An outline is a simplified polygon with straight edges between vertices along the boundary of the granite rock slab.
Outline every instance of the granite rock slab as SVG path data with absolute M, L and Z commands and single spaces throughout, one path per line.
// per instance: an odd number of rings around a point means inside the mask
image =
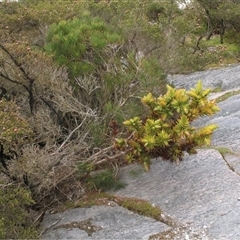
M 78 208 L 65 211 L 66 212 L 52 214 L 48 213 L 45 217 L 40 227 L 45 231 L 41 234 L 41 239 L 148 239 L 152 234 L 168 228 L 165 224 L 154 220 L 150 218 L 138 215 L 119 206 L 94 206 L 90 208 Z M 82 227 L 77 227 L 69 223 L 79 223 L 87 220 L 88 224 L 85 229 Z M 89 230 L 94 227 L 94 232 Z
M 198 127 L 213 123 L 219 126 L 212 136 L 212 145 L 207 149 L 198 149 L 197 154 L 193 155 L 186 154 L 183 160 L 179 165 L 158 159 L 153 159 L 150 171 L 146 173 L 140 165 L 133 165 L 120 169 L 120 180 L 127 184 L 126 188 L 110 193 L 123 197 L 133 197 L 145 200 L 158 207 L 183 224 L 186 228 L 173 229 L 166 225 L 153 219 L 136 214 L 117 205 L 112 206 L 96 206 L 89 208 L 77 208 L 54 214 L 46 214 L 41 225 L 43 231 L 41 237 L 43 239 L 135 239 L 204 240 L 240 240 L 240 234 L 240 118 L 240 95 L 235 95 L 219 103 L 220 111 L 212 117 L 204 117 L 194 122 L 194 126 Z M 226 68 L 215 69 L 184 75 L 168 76 L 168 82 L 179 88 L 191 89 L 201 79 L 205 88 L 218 88 L 222 92 L 214 93 L 209 97 L 215 98 L 228 92 L 240 89 L 240 65 L 232 65 Z M 223 154 L 216 150 L 220 147 L 229 149 L 232 153 Z M 79 223 L 84 223 L 85 228 L 72 225 Z M 87 227 L 95 229 L 92 233 Z

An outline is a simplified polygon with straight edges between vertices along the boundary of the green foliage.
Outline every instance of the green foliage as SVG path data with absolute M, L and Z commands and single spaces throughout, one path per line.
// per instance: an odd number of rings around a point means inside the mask
M 99 1 L 97 4 L 96 1 L 92 1 L 89 5 L 89 10 L 95 15 L 99 16 L 107 22 L 112 23 L 117 26 L 120 26 L 124 31 L 128 29 L 131 31 L 133 27 L 139 28 L 140 24 L 144 24 L 144 29 L 146 26 L 146 21 L 144 20 L 148 20 L 145 14 L 149 4 L 152 0 L 133 1 L 129 0 L 124 1 L 118 0 L 114 1 L 108 1 L 110 2 L 103 1 Z
M 150 21 L 158 21 L 159 19 L 160 14 L 165 14 L 164 11 L 165 10 L 163 6 L 158 2 L 155 2 L 151 3 L 148 7 L 147 11 L 147 15 Z
M 111 170 L 105 170 L 105 171 L 98 173 L 92 176 L 87 177 L 86 181 L 88 185 L 89 190 L 96 190 L 105 191 L 113 189 L 113 190 L 117 190 L 124 187 L 125 185 L 125 184 L 121 182 L 114 176 L 114 172 Z
M 229 98 L 235 95 L 238 95 L 240 92 L 240 90 L 234 90 L 236 91 L 231 91 L 226 93 L 222 95 L 217 98 L 216 99 L 217 104 L 218 103 L 224 101 Z
M 26 207 L 31 205 L 35 202 L 32 199 L 29 191 L 23 188 L 15 186 L 8 185 L 0 187 L 0 239 L 34 239 L 38 238 L 38 234 L 31 221 L 29 218 L 28 213 Z
M 157 59 L 153 57 L 145 57 L 143 52 L 132 48 L 128 42 L 122 35 L 118 27 L 112 28 L 109 24 L 105 23 L 98 17 L 93 17 L 89 14 L 85 14 L 80 18 L 75 18 L 72 20 L 62 21 L 57 24 L 53 24 L 48 32 L 47 43 L 45 48 L 48 53 L 53 55 L 54 59 L 60 64 L 68 67 L 70 74 L 70 79 L 69 83 L 74 89 L 75 96 L 82 104 L 94 110 L 100 118 L 100 120 L 89 125 L 90 134 L 95 146 L 100 146 L 109 134 L 106 130 L 110 121 L 113 119 L 120 123 L 128 116 L 133 116 L 143 110 L 138 107 L 139 103 L 139 98 L 143 96 L 143 91 L 148 92 L 155 88 L 157 91 L 162 93 L 163 86 L 165 83 L 163 74 Z
M 20 0 L 16 3 L 6 4 L 1 4 L 0 9 L 0 15 L 3 23 L 8 25 L 10 29 L 17 29 L 26 34 L 29 30 L 34 34 L 37 27 L 41 27 L 47 25 L 57 22 L 75 17 L 86 11 L 88 3 L 85 1 L 77 1 L 67 0 L 63 1 L 55 0 L 57 1 L 41 0 Z M 17 32 L 18 37 L 19 36 L 18 31 L 14 31 L 13 34 Z
M 177 72 L 187 73 L 196 71 L 200 71 L 207 68 L 210 64 L 219 63 L 219 57 L 218 53 L 208 51 L 206 45 L 205 47 L 205 42 L 201 41 L 201 49 L 203 49 L 204 50 L 200 52 L 198 51 L 194 54 L 192 54 L 194 50 L 195 46 L 196 39 L 194 38 L 190 40 L 192 41 L 191 42 L 187 48 L 184 46 L 178 48 L 178 58 L 174 60 L 175 64 L 179 63 L 179 65 L 175 68 L 179 71 Z
M 175 89 L 167 85 L 167 93 L 164 95 L 156 98 L 150 93 L 142 98 L 142 103 L 146 105 L 149 109 L 149 114 L 144 120 L 137 117 L 127 120 L 123 123 L 128 128 L 129 134 L 126 138 L 120 138 L 116 140 L 116 145 L 118 149 L 127 150 L 127 154 L 126 158 L 129 162 L 136 160 L 144 164 L 145 169 L 148 170 L 151 158 L 160 157 L 173 161 L 182 160 L 183 152 L 194 153 L 195 151 L 195 147 L 210 144 L 210 139 L 213 132 L 217 127 L 217 126 L 213 124 L 197 129 L 191 125 L 191 122 L 199 117 L 216 113 L 219 109 L 215 104 L 215 100 L 208 100 L 207 98 L 210 92 L 210 89 L 203 89 L 201 81 L 199 81 L 195 88 L 188 91 L 181 89 Z
M 91 73 L 99 67 L 103 63 L 104 59 L 104 53 L 103 51 L 108 44 L 119 44 L 122 40 L 120 36 L 112 31 L 98 18 L 92 18 L 87 14 L 80 19 L 76 18 L 72 20 L 65 21 L 61 21 L 57 24 L 53 24 L 50 29 L 47 38 L 47 44 L 45 48 L 48 53 L 53 54 L 56 60 L 60 65 L 64 65 L 68 67 L 73 77 L 77 77 L 77 76 Z
M 31 136 L 32 132 L 32 131 L 26 120 L 23 119 L 20 115 L 19 110 L 15 103 L 11 101 L 0 100 L 0 118 L 1 126 L 0 137 L 0 142 L 4 147 L 4 149 L 17 148 L 15 147 L 20 146 Z

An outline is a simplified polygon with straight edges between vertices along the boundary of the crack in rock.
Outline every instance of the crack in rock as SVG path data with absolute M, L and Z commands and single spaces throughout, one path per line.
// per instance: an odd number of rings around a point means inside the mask
M 226 165 L 229 169 L 230 170 L 236 174 L 240 177 L 240 173 L 237 172 L 233 166 L 231 166 L 231 165 L 226 158 L 224 154 L 221 154 L 223 160 L 225 161 Z
M 55 227 L 54 229 L 64 228 L 67 229 L 79 228 L 81 230 L 85 230 L 83 231 L 87 232 L 88 236 L 91 238 L 93 233 L 102 229 L 104 229 L 100 226 L 96 226 L 92 224 L 92 218 L 88 218 L 88 219 L 81 221 L 76 222 L 72 222 L 65 224 L 60 225 Z

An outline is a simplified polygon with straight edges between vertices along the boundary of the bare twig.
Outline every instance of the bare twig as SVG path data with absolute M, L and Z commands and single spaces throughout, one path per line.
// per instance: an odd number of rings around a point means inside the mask
M 74 129 L 72 131 L 67 137 L 63 143 L 61 145 L 52 155 L 53 155 L 59 152 L 64 146 L 71 137 L 75 131 L 76 131 L 80 128 L 81 128 L 83 124 L 87 118 L 87 116 L 84 116 L 86 117 L 82 120 L 81 124 L 80 124 Z

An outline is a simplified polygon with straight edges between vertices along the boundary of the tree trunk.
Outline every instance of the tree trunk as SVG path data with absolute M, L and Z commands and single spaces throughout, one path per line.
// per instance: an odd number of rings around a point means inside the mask
M 201 50 L 201 48 L 199 46 L 201 39 L 202 41 L 203 35 L 201 35 L 198 39 L 196 45 L 196 47 L 194 49 L 193 54 L 195 54 L 197 50 Z
M 223 44 L 223 40 L 224 36 L 223 38 L 225 31 L 225 25 L 223 20 L 221 18 L 220 23 L 220 28 L 219 32 L 220 36 L 220 43 Z

